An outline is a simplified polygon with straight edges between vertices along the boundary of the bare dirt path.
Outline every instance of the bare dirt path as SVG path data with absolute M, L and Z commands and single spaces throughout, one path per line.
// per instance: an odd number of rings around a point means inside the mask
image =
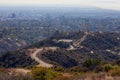
M 73 50 L 77 48 L 74 48 L 80 46 L 82 49 L 82 46 L 80 44 L 85 40 L 89 33 L 87 32 L 85 32 L 84 36 L 80 39 L 74 42 L 72 46 L 71 44 L 70 47 L 66 50 Z
M 41 49 L 36 49 L 36 51 L 31 54 L 31 58 L 35 60 L 35 61 L 39 63 L 38 67 L 39 66 L 46 67 L 48 67 L 48 68 L 53 66 L 53 65 L 48 63 L 37 57 L 37 54 L 40 54 L 42 52 L 43 48 L 39 48 Z
M 89 33 L 87 32 L 85 32 L 84 36 L 80 39 L 77 41 L 76 41 L 74 45 L 77 46 L 79 46 L 86 38 Z

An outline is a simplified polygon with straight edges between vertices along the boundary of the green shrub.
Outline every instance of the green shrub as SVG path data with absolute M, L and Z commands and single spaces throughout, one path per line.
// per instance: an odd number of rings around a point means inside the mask
M 51 69 L 39 67 L 36 67 L 32 69 L 32 75 L 35 80 L 52 80 L 59 75 L 61 75 L 59 73 L 54 71 Z
M 113 69 L 112 69 L 108 72 L 113 76 L 120 76 L 120 66 L 114 66 Z
M 87 59 L 87 60 L 83 62 L 83 69 L 87 71 L 92 71 L 99 72 L 101 69 L 101 61 L 96 59 Z
M 93 67 L 97 65 L 100 65 L 101 61 L 100 63 L 100 60 L 88 59 L 83 63 L 84 68 L 85 67 Z
M 107 72 L 113 68 L 114 67 L 110 64 L 106 64 L 102 67 L 103 71 Z
M 64 72 L 65 71 L 63 67 L 58 66 L 54 66 L 52 69 L 58 72 Z

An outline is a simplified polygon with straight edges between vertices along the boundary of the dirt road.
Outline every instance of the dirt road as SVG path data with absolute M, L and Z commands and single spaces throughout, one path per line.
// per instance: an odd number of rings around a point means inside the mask
M 36 51 L 31 54 L 31 58 L 35 60 L 35 61 L 39 63 L 38 67 L 39 66 L 46 67 L 52 67 L 53 65 L 48 63 L 37 57 L 37 54 L 41 54 L 41 51 L 44 49 L 42 48 L 38 49 L 36 49 Z

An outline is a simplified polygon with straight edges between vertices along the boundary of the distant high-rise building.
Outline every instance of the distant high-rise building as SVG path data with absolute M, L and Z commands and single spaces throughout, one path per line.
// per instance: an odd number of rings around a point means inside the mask
M 16 18 L 16 14 L 14 13 L 12 13 L 11 16 L 11 18 Z

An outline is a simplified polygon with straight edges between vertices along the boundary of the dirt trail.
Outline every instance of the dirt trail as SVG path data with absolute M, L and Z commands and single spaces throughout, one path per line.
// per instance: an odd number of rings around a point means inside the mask
M 35 61 L 39 63 L 38 67 L 39 66 L 46 67 L 52 67 L 53 65 L 48 63 L 37 57 L 38 52 L 40 54 L 42 52 L 43 48 L 39 48 L 41 49 L 36 49 L 36 51 L 31 54 L 31 58 L 35 60 Z
M 25 75 L 30 72 L 31 72 L 31 70 L 23 68 L 9 68 L 11 69 L 7 69 L 9 70 L 7 71 L 9 75 L 19 75 L 20 74 Z
M 30 55 L 32 59 L 33 59 L 37 62 L 40 64 L 36 66 L 39 66 L 45 67 L 49 68 L 53 66 L 53 65 L 48 63 L 37 57 L 37 54 L 39 54 L 44 50 L 42 49 L 49 50 L 56 50 L 58 48 L 56 47 L 45 47 L 47 48 L 42 48 L 38 49 L 34 48 L 36 49 L 29 49 L 29 50 L 31 53 L 31 55 Z M 24 75 L 30 72 L 31 72 L 31 70 L 22 68 L 12 68 L 9 73 L 9 74 L 13 74 L 18 75 L 16 74 L 20 73 Z
M 74 50 L 76 49 L 72 46 L 74 45 L 70 45 L 70 47 L 66 50 Z
M 82 49 L 82 46 L 80 44 L 85 40 L 89 33 L 87 32 L 85 32 L 84 36 L 80 39 L 74 42 L 72 46 L 71 44 L 70 47 L 66 50 L 73 50 L 77 48 L 74 48 L 80 46 Z
M 15 72 L 19 73 L 26 74 L 32 70 L 30 70 L 21 68 L 17 68 L 13 70 L 15 70 Z
M 76 47 L 80 45 L 86 38 L 89 33 L 87 32 L 85 32 L 85 34 L 82 38 L 75 42 L 74 46 L 76 46 Z

